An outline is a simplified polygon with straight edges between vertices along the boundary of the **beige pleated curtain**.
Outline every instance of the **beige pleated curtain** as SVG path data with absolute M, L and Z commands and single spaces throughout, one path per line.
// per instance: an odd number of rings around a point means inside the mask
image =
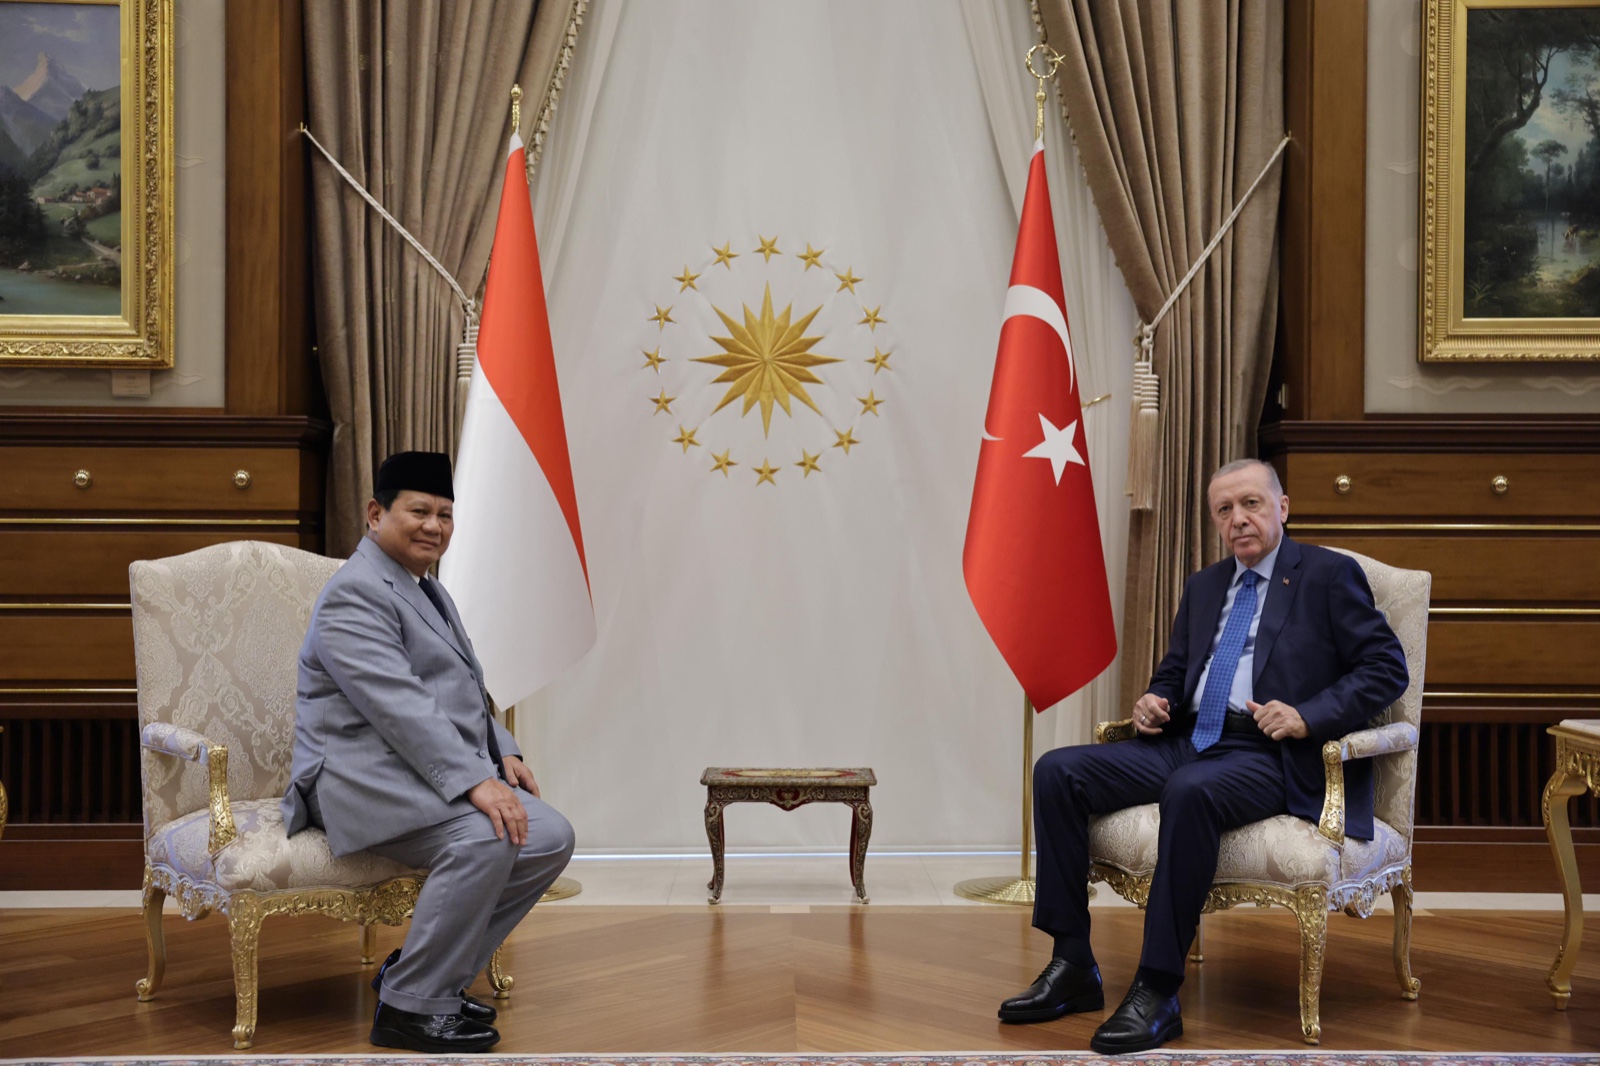
M 1078 151 L 1110 244 L 1143 321 L 1151 320 L 1268 160 L 1284 132 L 1282 0 L 1036 0 L 1048 42 L 1066 57 L 1056 76 Z M 1153 363 L 1161 384 L 1160 466 L 1153 510 L 1133 512 L 1129 532 L 1121 684 L 1126 703 L 1144 690 L 1167 637 L 1186 576 L 1221 553 L 1207 516 L 1205 489 L 1210 472 L 1228 460 L 1255 454 L 1255 432 L 1265 396 L 1276 328 L 1278 287 L 1277 223 L 1281 168 L 1275 168 L 1157 332 Z
M 521 117 L 524 141 L 558 82 L 582 0 L 316 0 L 305 7 L 309 125 L 328 150 L 473 294 L 484 275 L 491 246 L 510 124 L 510 87 L 519 81 L 525 92 Z M 455 444 L 455 350 L 465 324 L 460 302 L 443 279 L 319 157 L 312 164 L 317 316 L 321 366 L 334 427 L 327 491 L 327 551 L 347 555 L 361 536 L 374 468 L 390 452 L 408 449 L 453 451 Z

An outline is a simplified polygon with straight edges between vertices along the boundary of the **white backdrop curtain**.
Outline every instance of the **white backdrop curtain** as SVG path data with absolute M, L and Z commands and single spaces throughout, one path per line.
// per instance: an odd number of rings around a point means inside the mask
M 518 708 L 520 729 L 547 794 L 572 818 L 585 850 L 703 849 L 701 770 L 708 765 L 871 765 L 877 770 L 875 847 L 1015 846 L 1019 834 L 1021 694 L 974 613 L 961 579 L 961 550 L 1032 129 L 1032 84 L 1019 65 L 1035 34 L 1027 4 L 1015 0 L 754 5 L 725 0 L 594 0 L 536 181 L 535 210 L 599 631 L 596 648 L 564 677 Z M 1134 318 L 1052 100 L 1047 138 L 1072 324 L 1087 396 L 1115 392 L 1088 417 L 1090 451 L 1115 590 L 1121 590 L 1128 357 Z M 776 311 L 821 309 L 806 333 L 830 359 L 807 388 L 816 412 L 795 399 L 763 434 L 761 409 L 715 408 L 728 386 L 711 382 L 722 368 L 690 361 L 723 351 L 711 338 L 730 334 L 714 312 L 758 311 L 769 284 Z M 842 810 L 821 805 L 789 814 L 750 805 L 729 814 L 733 847 L 840 848 L 847 834 Z M 1091 716 L 1109 716 L 1115 695 L 1101 683 L 1040 719 L 1040 747 L 1087 738 Z M 711 248 L 726 243 L 739 258 L 719 267 Z M 754 467 L 771 459 L 775 484 L 760 484 Z M 853 295 L 834 280 L 837 273 L 863 277 Z M 831 446 L 841 431 L 860 441 L 847 452 Z M 691 290 L 673 278 L 684 268 L 700 276 Z M 713 474 L 713 452 L 740 464 Z M 774 239 L 780 255 L 759 255 L 758 241 Z M 875 371 L 869 359 L 888 350 L 889 368 Z M 798 254 L 822 249 L 814 270 Z M 796 462 L 820 454 L 811 476 Z M 672 441 L 693 428 L 696 444 Z M 670 306 L 671 325 L 651 318 Z

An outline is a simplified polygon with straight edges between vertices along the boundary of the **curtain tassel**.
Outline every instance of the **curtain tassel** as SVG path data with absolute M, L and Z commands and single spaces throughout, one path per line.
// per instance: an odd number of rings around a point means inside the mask
M 458 445 L 464 422 L 468 389 L 476 363 L 479 328 L 478 309 L 475 302 L 469 300 L 463 338 L 456 348 L 455 431 L 451 440 Z
M 1154 328 L 1141 324 L 1136 334 L 1137 355 L 1133 373 L 1131 427 L 1126 495 L 1131 497 L 1130 508 L 1137 511 L 1148 511 L 1154 508 L 1159 471 L 1160 419 L 1160 382 L 1153 369 L 1153 352 Z

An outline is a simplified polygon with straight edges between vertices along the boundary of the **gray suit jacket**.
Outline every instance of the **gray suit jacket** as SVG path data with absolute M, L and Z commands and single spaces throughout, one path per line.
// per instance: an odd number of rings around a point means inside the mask
M 475 810 L 464 794 L 497 772 L 488 753 L 488 729 L 495 728 L 501 755 L 521 755 L 513 737 L 490 717 L 481 670 L 451 598 L 443 592 L 451 623 L 447 626 L 409 572 L 370 539 L 363 539 L 349 561 L 336 572 L 319 595 L 299 657 L 295 733 L 291 782 L 280 807 L 290 836 L 308 826 L 306 796 L 314 787 L 333 853 L 342 856 Z

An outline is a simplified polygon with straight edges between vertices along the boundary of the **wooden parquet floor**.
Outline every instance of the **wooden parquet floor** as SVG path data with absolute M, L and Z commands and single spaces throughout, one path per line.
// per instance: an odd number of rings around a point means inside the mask
M 500 1052 L 831 1052 L 1083 1049 L 1103 1014 L 1080 1015 L 1043 1025 L 1004 1027 L 994 1018 L 998 1001 L 1029 983 L 1048 954 L 1048 940 L 1029 928 L 1026 911 L 996 908 L 815 908 L 807 913 L 774 913 L 768 908 L 558 906 L 538 908 L 510 941 L 507 956 L 517 986 L 502 1007 Z M 1331 918 L 1322 1008 L 1323 1050 L 1600 1051 L 1600 952 L 1592 939 L 1577 968 L 1570 1010 L 1555 1012 L 1542 982 L 1561 931 L 1559 913 L 1445 912 L 1416 917 L 1413 968 L 1424 984 L 1418 1003 L 1401 1001 L 1390 961 L 1390 918 Z M 145 969 L 145 946 L 137 913 L 121 910 L 0 911 L 0 1057 L 228 1053 L 234 1005 L 225 921 L 216 916 L 194 924 L 167 916 L 168 969 L 157 1000 L 138 1004 L 132 986 Z M 1206 918 L 1206 963 L 1192 970 L 1183 993 L 1186 1033 L 1172 1048 L 1301 1049 L 1297 1020 L 1297 933 L 1287 912 L 1249 909 Z M 363 1052 L 375 998 L 357 958 L 355 927 L 311 917 L 269 920 L 263 934 L 257 1054 Z M 1095 939 L 1112 1008 L 1136 969 L 1142 914 L 1129 910 L 1097 910 Z M 401 942 L 402 930 L 383 929 L 379 939 L 384 953 Z

